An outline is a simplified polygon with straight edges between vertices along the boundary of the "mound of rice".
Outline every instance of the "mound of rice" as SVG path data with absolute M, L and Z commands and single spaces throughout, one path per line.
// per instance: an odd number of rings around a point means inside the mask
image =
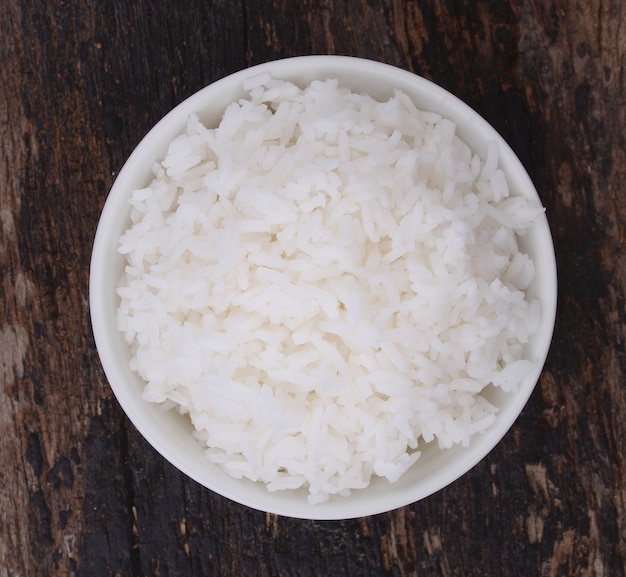
M 263 482 L 270 491 L 303 488 L 312 504 L 368 486 L 374 475 L 396 481 L 418 458 L 425 443 L 436 443 L 442 448 L 468 444 L 472 435 L 488 428 L 498 410 L 480 394 L 493 385 L 512 392 L 533 365 L 523 355 L 524 345 L 539 323 L 540 304 L 524 295 L 534 276 L 533 262 L 519 250 L 518 241 L 544 209 L 510 194 L 494 143 L 483 160 L 456 136 L 454 122 L 418 108 L 400 91 L 384 103 L 341 87 L 336 80 L 316 81 L 303 88 L 262 74 L 246 83 L 247 98 L 228 106 L 217 129 L 204 126 L 195 115 L 189 118 L 185 133 L 173 141 L 163 161 L 154 166 L 154 181 L 131 195 L 131 224 L 120 240 L 119 251 L 127 256 L 127 266 L 119 284 L 118 324 L 132 350 L 131 366 L 145 381 L 145 399 L 188 415 L 208 458 L 233 476 Z

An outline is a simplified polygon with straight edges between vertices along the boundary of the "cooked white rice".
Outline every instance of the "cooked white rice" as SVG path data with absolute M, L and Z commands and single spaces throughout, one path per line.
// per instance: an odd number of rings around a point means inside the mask
M 336 80 L 316 81 L 303 88 L 263 75 L 245 85 L 248 96 L 228 107 L 218 128 L 205 127 L 195 115 L 189 118 L 185 133 L 173 141 L 163 161 L 154 166 L 154 181 L 131 194 L 131 225 L 121 238 L 119 249 L 128 259 L 120 282 L 118 324 L 132 350 L 131 366 L 146 382 L 144 398 L 188 414 L 208 458 L 233 476 L 264 482 L 269 490 L 305 488 L 312 504 L 368 486 L 373 475 L 395 481 L 417 460 L 425 443 L 436 443 L 442 448 L 468 444 L 472 435 L 488 428 L 498 410 L 480 394 L 489 386 L 513 392 L 533 365 L 523 357 L 524 345 L 539 323 L 540 304 L 524 295 L 534 276 L 533 262 L 518 249 L 517 235 L 524 234 L 544 209 L 510 194 L 494 143 L 483 160 L 456 136 L 454 122 L 418 108 L 400 91 L 384 103 L 340 87 Z

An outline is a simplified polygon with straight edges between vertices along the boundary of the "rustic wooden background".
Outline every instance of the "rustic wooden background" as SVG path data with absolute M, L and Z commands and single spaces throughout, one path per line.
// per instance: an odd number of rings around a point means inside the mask
M 76 0 L 1 0 L 0 17 L 0 577 L 62 575 L 177 576 L 617 576 L 626 574 L 625 230 L 626 226 L 626 8 L 622 0 L 215 0 Z M 425 500 L 387 514 L 342 522 L 311 522 L 266 515 L 225 500 L 184 477 L 152 450 L 125 418 L 108 387 L 93 343 L 88 313 L 88 272 L 92 238 L 110 185 L 132 149 L 151 126 L 179 102 L 212 81 L 247 66 L 271 59 L 313 53 L 354 55 L 387 62 L 430 78 L 471 104 L 498 129 L 520 157 L 540 192 L 553 232 L 560 276 L 559 309 L 553 345 L 537 390 L 511 432 L 487 458 L 456 483 Z

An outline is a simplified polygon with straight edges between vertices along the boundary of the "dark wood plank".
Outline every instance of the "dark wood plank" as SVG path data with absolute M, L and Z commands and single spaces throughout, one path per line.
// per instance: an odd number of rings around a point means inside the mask
M 552 1 L 365 0 L 190 2 L 24 2 L 5 0 L 0 7 L 0 443 L 0 575 L 211 575 L 274 576 L 280 575 L 615 576 L 626 575 L 625 329 L 626 127 L 626 9 L 622 0 Z M 251 511 L 205 490 L 164 462 L 130 425 L 116 403 L 101 370 L 89 326 L 87 294 L 90 251 L 98 217 L 113 179 L 138 141 L 162 115 L 205 84 L 244 67 L 271 59 L 311 53 L 347 54 L 384 61 L 426 76 L 469 102 L 503 134 L 531 174 L 545 204 L 555 240 L 560 279 L 559 312 L 553 346 L 537 390 L 512 430 L 486 459 L 456 483 L 424 501 L 381 516 L 340 522 L 299 521 Z

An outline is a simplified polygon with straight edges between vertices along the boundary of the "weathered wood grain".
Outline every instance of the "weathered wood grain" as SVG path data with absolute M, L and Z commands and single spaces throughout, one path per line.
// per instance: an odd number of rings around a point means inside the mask
M 0 442 L 0 576 L 73 575 L 391 576 L 617 576 L 626 574 L 626 383 L 625 379 L 626 77 L 626 8 L 621 0 L 566 1 L 354 0 L 164 2 L 58 2 L 5 0 L 0 7 Z M 453 485 L 419 503 L 376 517 L 339 522 L 307 522 L 258 513 L 212 494 L 176 471 L 150 448 L 123 416 L 103 376 L 90 331 L 87 296 L 90 249 L 98 218 L 113 178 L 141 137 L 166 112 L 207 83 L 246 66 L 271 59 L 310 53 L 348 54 L 384 61 L 427 76 L 467 101 L 500 131 L 527 167 L 544 202 L 553 233 L 559 269 L 559 310 L 553 346 L 537 390 L 511 432 L 483 462 Z

